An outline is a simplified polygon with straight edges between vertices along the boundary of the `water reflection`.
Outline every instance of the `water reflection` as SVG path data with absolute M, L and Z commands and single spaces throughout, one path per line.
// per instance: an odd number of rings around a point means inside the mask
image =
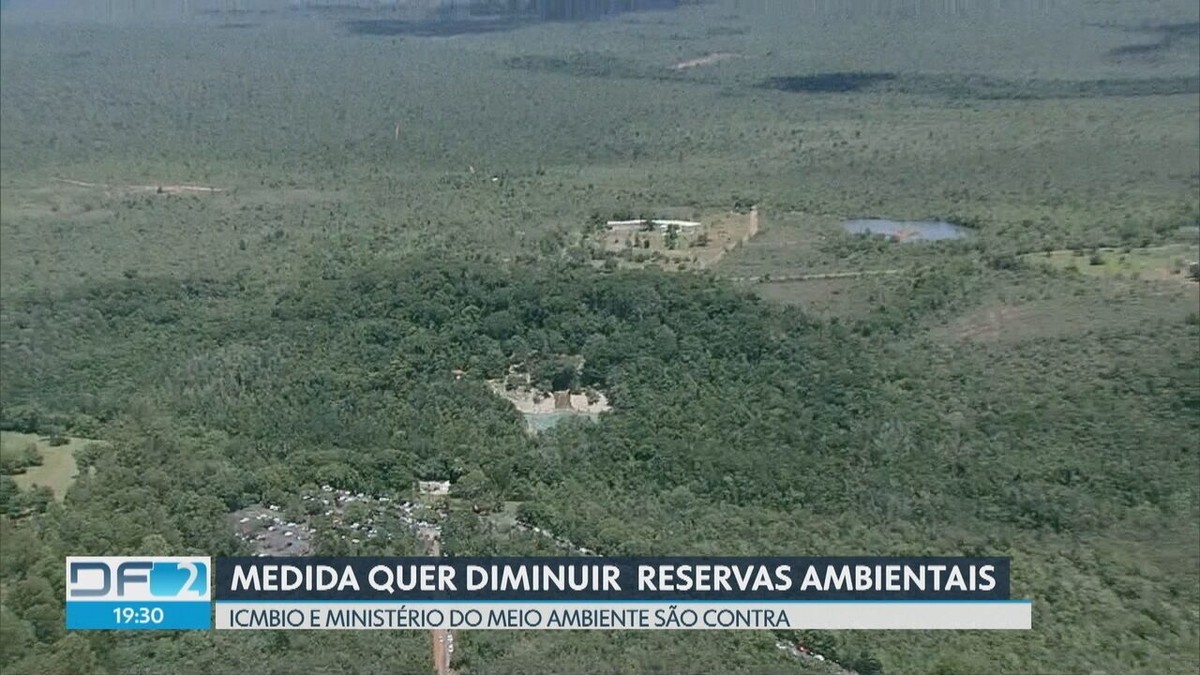
M 844 222 L 843 228 L 852 234 L 884 236 L 899 242 L 931 241 L 965 238 L 971 236 L 971 231 L 961 226 L 941 221 L 896 221 L 885 219 L 858 219 Z

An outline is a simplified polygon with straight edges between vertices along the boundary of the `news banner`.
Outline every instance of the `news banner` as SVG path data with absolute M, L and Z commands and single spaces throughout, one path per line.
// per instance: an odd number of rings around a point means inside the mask
M 154 630 L 551 629 L 653 630 L 814 629 L 926 630 L 931 629 L 1026 630 L 1032 627 L 1032 603 L 1010 597 L 1010 561 L 1006 558 L 711 558 L 601 558 L 257 557 L 212 559 L 203 557 L 73 557 L 67 559 L 66 617 L 67 629 Z

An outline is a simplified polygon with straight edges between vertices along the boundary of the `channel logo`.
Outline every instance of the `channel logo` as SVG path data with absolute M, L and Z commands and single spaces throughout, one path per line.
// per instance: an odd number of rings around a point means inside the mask
M 210 559 L 205 557 L 69 557 L 66 561 L 66 628 L 76 630 L 99 629 L 131 630 L 136 629 L 207 629 L 211 627 L 211 608 Z
M 209 585 L 209 559 L 176 557 L 152 558 L 112 557 L 67 558 L 67 601 L 143 600 L 166 601 L 209 601 L 211 595 Z

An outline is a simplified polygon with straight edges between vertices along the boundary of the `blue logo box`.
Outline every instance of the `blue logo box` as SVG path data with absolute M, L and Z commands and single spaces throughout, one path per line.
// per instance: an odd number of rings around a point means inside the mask
M 212 624 L 211 580 L 211 560 L 205 557 L 107 557 L 69 557 L 66 562 L 66 627 L 70 630 L 209 630 Z

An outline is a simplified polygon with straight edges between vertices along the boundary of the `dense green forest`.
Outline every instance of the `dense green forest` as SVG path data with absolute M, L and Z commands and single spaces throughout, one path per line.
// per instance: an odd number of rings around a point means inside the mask
M 238 551 L 223 515 L 299 486 L 327 483 L 382 494 L 403 490 L 416 478 L 454 479 L 479 470 L 495 495 L 522 503 L 521 516 L 604 553 L 1000 553 L 1014 556 L 1016 592 L 1038 600 L 1038 620 L 1064 624 L 1063 632 L 1009 637 L 954 635 L 956 657 L 937 656 L 945 642 L 878 637 L 899 655 L 899 669 L 940 664 L 982 672 L 997 653 L 1022 654 L 1010 667 L 1024 672 L 1057 662 L 1070 671 L 1095 668 L 1120 655 L 1104 649 L 1114 622 L 1140 634 L 1158 649 L 1125 655 L 1124 666 L 1184 664 L 1197 633 L 1190 609 L 1199 599 L 1189 562 L 1164 552 L 1188 544 L 1196 512 L 1197 327 L 1179 320 L 1141 331 L 1027 345 L 1020 352 L 938 346 L 911 335 L 922 317 L 971 301 L 961 279 L 1004 280 L 985 264 L 914 279 L 909 304 L 851 324 L 822 324 L 795 310 L 774 308 L 710 278 L 646 273 L 605 274 L 552 264 L 510 266 L 411 260 L 401 269 L 371 269 L 283 290 L 268 300 L 231 282 L 129 281 L 5 307 L 9 326 L 4 377 L 5 423 L 36 431 L 58 423 L 78 434 L 104 429 L 116 447 L 80 462 L 97 470 L 37 520 L 54 537 L 35 537 L 26 520 L 10 524 L 7 562 L 16 644 L 64 640 L 60 614 L 61 556 L 68 552 L 196 551 L 219 555 Z M 489 393 L 481 379 L 503 374 L 511 361 L 581 353 L 586 383 L 610 391 L 616 411 L 595 428 L 569 424 L 544 437 L 529 438 L 515 411 Z M 696 669 L 732 648 L 746 667 L 773 657 L 771 643 L 652 636 L 664 661 Z M 521 552 L 529 549 L 467 522 L 446 535 L 454 553 Z M 132 643 L 117 651 L 85 641 L 77 646 L 119 673 L 146 655 Z M 521 658 L 502 651 L 481 668 L 531 669 L 546 653 Z M 391 646 L 353 647 L 385 660 Z M 12 670 L 37 672 L 46 662 L 36 657 Z M 307 649 L 280 658 L 307 659 Z
M 0 458 L 0 673 L 429 673 L 429 634 L 414 632 L 111 634 L 64 631 L 64 555 L 248 553 L 229 515 L 259 503 L 302 513 L 301 496 L 324 486 L 406 500 L 416 480 L 452 480 L 458 499 L 440 524 L 445 555 L 553 554 L 553 544 L 510 522 L 540 527 L 600 554 L 1011 555 L 1015 596 L 1034 601 L 1032 632 L 460 633 L 453 666 L 457 673 L 1187 673 L 1200 661 L 1200 288 L 1185 272 L 1200 255 L 1200 19 L 1190 2 L 1064 3 L 1025 11 L 914 6 L 833 8 L 798 2 L 781 9 L 739 0 L 663 3 L 481 3 L 428 17 L 402 8 L 287 11 L 266 0 L 183 15 L 173 6 L 142 18 L 82 5 L 69 17 L 6 4 L 0 30 L 0 430 L 43 437 Z M 701 219 L 757 204 L 766 227 L 711 268 L 687 273 L 594 266 L 585 233 L 611 215 L 674 212 Z M 518 367 L 541 388 L 604 392 L 613 410 L 531 435 L 520 412 L 487 386 Z M 842 232 L 841 220 L 867 216 L 946 219 L 971 231 L 962 241 L 901 243 Z M 79 475 L 64 493 L 23 486 L 38 452 L 70 441 Z M 351 542 L 320 537 L 318 553 L 414 554 L 412 538 Z M 829 659 L 797 659 L 776 646 L 800 639 Z M 541 15 L 569 6 L 609 18 Z

